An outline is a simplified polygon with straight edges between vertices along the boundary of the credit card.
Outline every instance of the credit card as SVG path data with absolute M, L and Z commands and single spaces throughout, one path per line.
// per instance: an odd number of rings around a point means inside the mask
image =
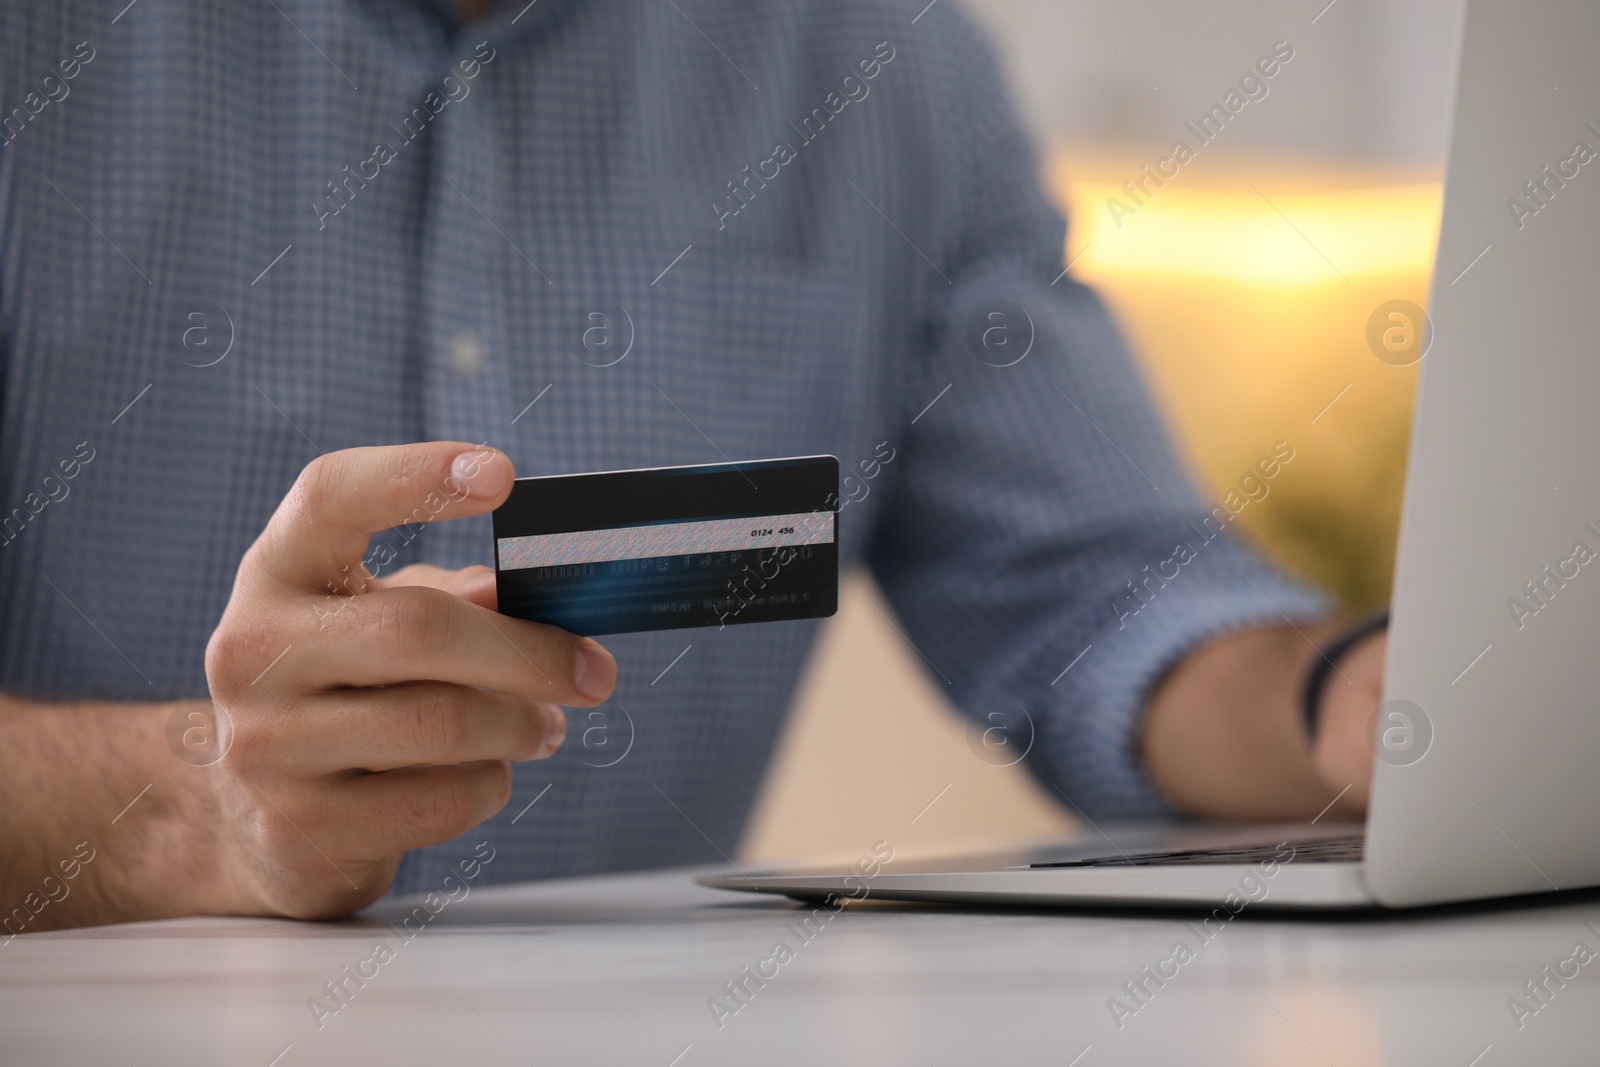
M 827 617 L 837 612 L 839 465 L 836 456 L 810 457 L 517 479 L 508 500 L 493 513 L 499 612 L 551 625 L 585 636 Z

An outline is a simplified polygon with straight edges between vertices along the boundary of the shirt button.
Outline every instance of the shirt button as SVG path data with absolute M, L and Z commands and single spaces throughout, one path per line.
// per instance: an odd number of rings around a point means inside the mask
M 464 377 L 476 375 L 481 369 L 485 358 L 485 346 L 475 333 L 467 332 L 456 335 L 450 343 L 448 351 L 448 363 L 454 371 Z

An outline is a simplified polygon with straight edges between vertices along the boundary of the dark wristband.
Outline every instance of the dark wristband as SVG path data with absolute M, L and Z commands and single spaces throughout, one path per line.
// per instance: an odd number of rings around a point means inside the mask
M 1327 647 L 1319 650 L 1319 654 L 1307 675 L 1302 696 L 1302 703 L 1308 736 L 1314 744 L 1317 734 L 1321 695 L 1330 674 L 1336 667 L 1337 662 L 1356 644 L 1389 625 L 1389 611 L 1382 611 L 1353 625 L 1342 633 Z

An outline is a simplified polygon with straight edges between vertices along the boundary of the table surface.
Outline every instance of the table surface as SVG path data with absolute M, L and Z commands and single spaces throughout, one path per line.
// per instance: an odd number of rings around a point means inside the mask
M 185 919 L 22 936 L 0 943 L 0 1064 L 182 1064 L 633 1064 L 649 1067 L 768 1063 L 1041 1064 L 1419 1065 L 1592 1064 L 1600 1061 L 1600 958 L 1586 962 L 1600 942 L 1600 895 L 1571 896 L 1499 906 L 1327 919 L 1245 912 L 1204 942 L 1198 914 L 961 908 L 866 901 L 800 927 L 810 909 L 781 898 L 749 896 L 698 887 L 686 870 L 473 889 L 454 902 L 428 901 L 410 929 L 397 925 L 417 902 L 386 901 L 353 921 L 321 924 L 239 919 Z M 1523 988 L 1546 966 L 1575 975 L 1534 1001 Z M 1172 976 L 1139 1001 L 1123 990 L 1148 965 Z M 748 968 L 770 976 L 736 1001 L 724 989 Z M 343 1002 L 329 998 L 324 984 L 343 980 Z M 1530 1009 L 1516 1018 L 1512 997 Z

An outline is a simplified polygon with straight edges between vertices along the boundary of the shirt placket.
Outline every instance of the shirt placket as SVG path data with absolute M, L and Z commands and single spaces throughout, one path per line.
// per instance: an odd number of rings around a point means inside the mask
M 427 439 L 493 444 L 510 421 L 504 271 L 510 238 L 504 233 L 509 213 L 503 183 L 496 180 L 494 128 L 482 74 L 466 98 L 446 104 L 428 127 L 429 156 L 421 246 L 422 425 Z M 434 524 L 423 539 L 422 554 L 426 559 L 447 566 L 488 562 L 488 522 L 482 519 Z

